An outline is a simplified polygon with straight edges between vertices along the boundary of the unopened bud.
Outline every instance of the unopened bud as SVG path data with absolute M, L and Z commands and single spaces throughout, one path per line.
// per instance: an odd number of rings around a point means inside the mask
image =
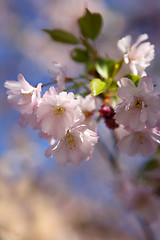
M 102 108 L 99 110 L 100 114 L 100 117 L 108 118 L 112 118 L 115 114 L 113 108 L 104 104 L 100 107 Z
M 111 107 L 104 104 L 100 107 L 102 108 L 99 110 L 100 114 L 100 118 L 101 117 L 105 118 L 105 122 L 108 127 L 108 128 L 113 129 L 117 128 L 119 125 L 116 123 L 114 118 L 113 118 L 115 114 L 114 109 Z
M 113 129 L 120 127 L 119 126 L 115 121 L 115 119 L 113 118 L 107 118 L 106 117 L 105 122 L 108 127 L 108 128 Z

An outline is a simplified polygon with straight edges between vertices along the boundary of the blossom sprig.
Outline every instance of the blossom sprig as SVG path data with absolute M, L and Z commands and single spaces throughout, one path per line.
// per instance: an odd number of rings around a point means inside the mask
M 58 164 L 63 166 L 70 161 L 75 164 L 79 163 L 84 159 L 88 160 L 93 154 L 93 146 L 97 143 L 98 139 L 96 131 L 96 121 L 90 118 L 96 106 L 95 98 L 89 95 L 84 98 L 81 95 L 76 98 L 73 92 L 59 91 L 59 88 L 55 89 L 53 85 L 41 97 L 41 83 L 39 83 L 37 87 L 33 87 L 26 81 L 22 75 L 18 75 L 18 81 L 5 81 L 5 87 L 9 89 L 7 92 L 10 105 L 20 112 L 19 124 L 23 127 L 30 125 L 34 129 L 39 131 L 39 137 L 48 140 L 51 146 L 46 152 L 46 156 L 49 157 L 55 155 Z M 57 150 L 55 154 L 53 152 L 54 146 L 61 150 Z M 61 157 L 63 151 L 64 156 L 63 161 Z M 57 80 L 62 82 L 58 75 Z M 52 150 L 49 155 L 49 149 L 53 149 Z
M 43 30 L 55 41 L 65 44 L 80 45 L 71 51 L 71 55 L 72 60 L 85 65 L 85 73 L 75 78 L 67 76 L 67 68 L 59 63 L 53 62 L 51 72 L 54 76 L 49 83 L 40 83 L 35 87 L 31 86 L 22 75 L 18 75 L 18 81 L 5 81 L 5 87 L 7 88 L 8 100 L 12 107 L 20 112 L 19 124 L 22 126 L 30 125 L 33 129 L 39 130 L 39 136 L 47 140 L 51 146 L 46 150 L 45 155 L 49 157 L 55 156 L 58 164 L 64 166 L 69 162 L 76 164 L 80 163 L 84 159 L 88 159 L 92 156 L 94 145 L 98 142 L 97 129 L 97 124 L 103 117 L 107 127 L 113 130 L 117 128 L 122 128 L 126 130 L 127 135 L 121 138 L 117 145 L 125 153 L 132 156 L 139 153 L 143 156 L 155 153 L 159 144 L 160 120 L 160 93 L 155 92 L 152 80 L 145 71 L 153 59 L 155 54 L 154 47 L 151 43 L 145 42 L 148 38 L 147 34 L 140 35 L 135 43 L 131 45 L 131 36 L 124 37 L 118 41 L 117 45 L 122 53 L 121 59 L 113 59 L 109 57 L 101 57 L 97 50 L 95 42 L 100 33 L 102 25 L 102 16 L 98 13 L 91 13 L 87 8 L 85 14 L 77 22 L 80 29 L 80 36 L 76 38 L 73 34 L 61 29 Z M 119 79 L 118 72 L 123 76 L 122 67 L 124 64 L 128 64 L 131 72 Z M 51 86 L 51 87 L 41 97 L 41 88 Z M 100 103 L 100 107 L 97 103 Z

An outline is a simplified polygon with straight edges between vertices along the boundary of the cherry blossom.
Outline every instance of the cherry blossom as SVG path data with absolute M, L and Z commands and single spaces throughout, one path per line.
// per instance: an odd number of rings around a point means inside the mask
M 148 42 L 143 42 L 146 41 L 148 39 L 148 35 L 147 34 L 143 34 L 139 36 L 136 42 L 132 45 L 131 43 L 132 39 L 130 35 L 128 35 L 119 40 L 117 44 L 118 48 L 124 53 L 124 61 L 127 65 L 128 63 L 133 74 L 143 76 L 147 74 L 143 71 L 150 65 L 150 63 L 154 58 L 155 53 L 154 49 L 154 45 L 153 45 Z
M 29 114 L 21 114 L 18 120 L 19 125 L 22 127 L 26 127 L 28 125 L 34 129 L 35 130 L 41 130 L 40 123 L 39 121 L 38 123 L 36 112 L 36 110 L 34 110 L 33 113 Z
M 139 153 L 140 154 L 143 156 L 147 156 L 147 155 L 155 153 L 157 151 L 158 143 L 156 140 L 152 130 L 146 130 L 144 131 L 130 132 L 119 141 L 118 144 L 119 149 L 124 153 L 130 156 L 133 156 Z
M 84 119 L 84 116 L 82 112 L 78 106 L 78 102 L 75 98 L 74 100 L 74 95 L 71 91 L 70 93 L 65 92 L 61 92 L 58 94 L 53 86 L 44 94 L 44 95 L 38 107 L 37 112 L 37 117 L 39 122 L 40 120 L 41 130 L 45 133 L 46 133 L 50 135 L 54 138 L 56 139 L 60 139 L 64 137 L 68 128 L 72 127 L 74 123 Z
M 138 89 L 131 80 L 127 78 L 122 78 L 118 83 L 119 88 L 118 89 L 118 95 L 123 101 L 116 106 L 115 111 L 116 113 L 114 117 L 116 121 L 118 124 L 122 124 L 125 128 L 138 131 L 142 130 L 147 127 L 150 128 L 155 127 L 158 120 L 158 113 L 160 106 L 160 101 L 159 96 L 155 93 L 153 91 L 153 86 L 152 79 L 148 77 L 144 77 L 139 80 Z
M 84 159 L 88 160 L 92 155 L 93 151 L 93 146 L 97 143 L 98 139 L 97 134 L 94 132 L 90 130 L 84 125 L 78 125 L 80 126 L 75 126 L 68 130 L 66 134 L 63 139 L 62 139 L 49 147 L 45 152 L 46 157 L 51 157 L 55 156 L 57 163 L 61 166 L 65 166 L 68 162 L 72 162 L 74 164 L 78 164 Z
M 97 124 L 96 120 L 91 116 L 93 115 L 95 108 L 96 110 L 96 98 L 94 97 L 90 94 L 85 97 L 85 98 L 79 95 L 78 97 L 77 95 L 77 99 L 79 103 L 79 107 L 80 107 L 82 111 L 85 116 L 85 119 L 83 123 L 85 125 L 90 129 L 94 131 L 98 130 L 97 129 Z
M 88 95 L 84 98 L 83 97 L 79 95 L 78 97 L 77 95 L 77 98 L 79 102 L 79 104 L 83 112 L 87 114 L 85 115 L 92 113 L 96 108 L 96 98 L 90 94 Z
M 60 64 L 61 63 L 53 62 L 53 65 L 51 70 L 49 71 L 53 74 L 56 75 L 56 79 L 58 87 L 57 90 L 57 92 L 63 91 L 66 87 L 65 83 L 66 75 L 66 67 Z
M 39 83 L 37 87 L 34 87 L 29 84 L 21 74 L 19 74 L 18 77 L 18 81 L 6 81 L 4 84 L 5 87 L 9 89 L 7 92 L 8 96 L 8 101 L 12 107 L 19 111 L 23 114 L 32 114 L 35 108 L 40 100 L 41 96 L 41 83 Z

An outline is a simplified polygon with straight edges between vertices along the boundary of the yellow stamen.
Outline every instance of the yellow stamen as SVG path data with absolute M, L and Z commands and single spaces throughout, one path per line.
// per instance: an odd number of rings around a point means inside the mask
M 33 93 L 33 91 L 32 91 L 28 93 L 20 93 L 23 95 L 32 95 Z
M 75 136 L 71 135 L 68 131 L 65 137 L 65 141 L 67 144 L 68 149 L 74 149 L 72 148 L 76 147 L 76 142 L 74 137 Z
M 64 108 L 62 106 L 58 106 L 55 110 L 55 114 L 58 115 L 62 114 L 64 112 Z
M 144 144 L 143 143 L 144 136 L 143 133 L 138 133 L 138 139 L 140 144 Z
M 141 111 L 143 107 L 143 100 L 139 98 L 136 98 L 135 102 L 136 108 L 140 109 Z

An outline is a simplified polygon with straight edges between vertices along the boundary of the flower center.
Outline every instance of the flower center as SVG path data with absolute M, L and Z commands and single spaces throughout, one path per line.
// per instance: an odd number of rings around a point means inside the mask
M 33 90 L 30 92 L 22 92 L 20 93 L 24 96 L 32 96 L 32 95 L 34 91 Z
M 87 111 L 83 111 L 83 112 L 85 116 L 85 118 L 88 118 L 92 116 L 94 112 L 93 111 L 91 112 Z
M 144 103 L 142 99 L 140 98 L 136 98 L 135 100 L 135 104 L 136 108 L 139 108 L 137 109 L 142 110 Z
M 137 55 L 132 53 L 133 54 L 129 54 L 128 56 L 129 60 L 129 62 L 133 61 L 137 59 Z
M 72 148 L 76 147 L 76 142 L 74 137 L 75 136 L 71 135 L 68 131 L 65 137 L 65 141 L 67 145 L 68 149 L 74 149 Z
M 64 111 L 64 107 L 60 106 L 59 106 L 55 109 L 55 113 L 57 116 L 62 114 Z
M 138 141 L 140 144 L 143 144 L 144 138 L 144 134 L 142 133 L 137 133 Z

